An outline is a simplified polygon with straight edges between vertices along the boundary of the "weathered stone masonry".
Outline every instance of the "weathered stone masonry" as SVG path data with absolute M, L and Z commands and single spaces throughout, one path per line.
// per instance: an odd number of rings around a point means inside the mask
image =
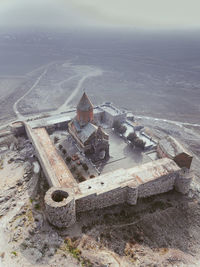
M 137 202 L 137 199 L 166 192 L 174 188 L 180 192 L 185 193 L 189 190 L 190 182 L 192 178 L 192 173 L 186 170 L 181 169 L 172 159 L 164 158 L 157 160 L 129 169 L 120 169 L 113 172 L 105 174 L 78 184 L 77 183 L 63 160 L 58 154 L 47 133 L 44 128 L 39 128 L 33 129 L 26 124 L 26 131 L 29 138 L 32 142 L 39 160 L 49 184 L 51 188 L 47 192 L 45 196 L 45 210 L 47 218 L 51 224 L 60 227 L 68 227 L 72 225 L 76 222 L 76 216 L 77 212 L 82 212 L 106 207 L 123 203 L 127 203 L 134 206 Z
M 75 194 L 68 189 L 60 188 L 55 188 L 53 187 L 47 191 L 45 198 L 47 218 L 52 224 L 58 227 L 67 227 L 76 222 L 76 213 L 90 210 L 97 209 L 119 204 L 126 203 L 133 205 L 137 204 L 137 199 L 166 192 L 173 189 L 175 186 L 184 193 L 189 189 L 189 184 L 192 177 L 187 175 L 183 176 L 182 170 L 177 166 L 175 162 L 167 158 L 159 159 L 159 160 L 141 165 L 127 170 L 121 169 L 114 172 L 105 174 L 93 179 L 83 182 L 78 185 L 80 192 Z M 52 197 L 53 193 L 59 191 L 63 198 L 64 199 L 57 203 L 56 204 Z M 63 197 L 66 191 L 70 196 Z
M 76 221 L 76 212 L 75 199 L 73 193 L 68 189 L 59 188 L 51 187 L 47 192 L 45 196 L 45 200 L 46 216 L 50 223 L 58 227 L 62 227 L 74 224 Z

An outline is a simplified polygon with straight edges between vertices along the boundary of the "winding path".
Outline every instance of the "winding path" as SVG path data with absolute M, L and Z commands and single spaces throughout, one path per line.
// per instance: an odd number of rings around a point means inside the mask
M 47 72 L 48 68 L 46 68 L 43 72 L 37 79 L 30 89 L 21 97 L 14 103 L 13 108 L 14 111 L 17 117 L 17 119 L 22 120 L 25 118 L 22 114 L 21 115 L 17 108 L 17 106 L 22 99 L 26 96 L 39 84 L 40 80 L 44 77 Z
M 74 90 L 66 100 L 56 111 L 58 113 L 62 113 L 60 112 L 66 111 L 67 108 L 69 108 L 69 104 L 76 95 L 77 95 L 81 88 L 85 80 L 89 78 L 89 77 L 93 77 L 101 75 L 102 72 L 101 71 L 97 69 L 97 70 L 92 71 L 87 74 L 80 79 L 75 89 Z

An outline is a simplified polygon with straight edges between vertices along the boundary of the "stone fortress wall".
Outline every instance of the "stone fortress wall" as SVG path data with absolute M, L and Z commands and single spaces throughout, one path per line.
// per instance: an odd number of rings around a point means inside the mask
M 47 192 L 45 196 L 45 201 L 46 215 L 49 222 L 53 225 L 57 227 L 63 227 L 73 225 L 76 221 L 76 210 L 75 199 L 73 193 L 69 190 L 71 189 L 64 189 L 60 187 L 51 187 Z
M 76 213 L 95 209 L 99 209 L 114 205 L 125 203 L 132 205 L 138 204 L 137 203 L 138 198 L 142 198 L 170 191 L 175 187 L 179 192 L 186 193 L 189 189 L 189 187 L 192 176 L 185 173 L 179 168 L 173 160 L 167 158 L 163 158 L 140 166 L 128 169 L 121 169 L 114 172 L 105 174 L 93 179 L 78 184 L 79 191 L 76 193 L 71 192 L 69 188 L 59 188 L 53 187 L 48 190 L 45 197 L 46 213 L 50 223 L 58 227 L 68 227 L 76 222 Z M 58 200 L 55 199 L 54 194 L 58 194 Z
M 81 183 L 77 184 L 70 171 L 63 160 L 59 155 L 50 139 L 46 130 L 42 127 L 32 127 L 25 122 L 26 134 L 33 144 L 35 151 L 47 180 L 51 188 L 46 192 L 45 199 L 45 210 L 47 218 L 51 224 L 57 227 L 68 227 L 72 225 L 76 222 L 76 213 L 101 208 L 124 203 L 132 205 L 137 204 L 138 198 L 142 198 L 166 192 L 174 189 L 185 194 L 189 189 L 192 177 L 192 173 L 184 168 L 179 167 L 174 160 L 168 157 L 160 159 L 128 169 L 119 169 L 111 173 L 107 173 Z M 114 118 L 119 116 L 122 121 L 126 115 L 110 105 L 102 105 L 101 107 L 107 115 L 106 123 L 112 124 Z M 101 109 L 98 115 L 101 116 Z
M 52 186 L 59 186 L 58 180 L 56 178 L 53 173 L 51 173 L 50 169 L 50 165 L 49 160 L 48 162 L 44 154 L 45 153 L 42 153 L 39 141 L 35 135 L 32 129 L 29 125 L 26 124 L 25 127 L 27 135 L 29 139 L 34 146 L 36 155 L 39 160 L 40 163 L 43 171 L 47 180 L 49 185 Z

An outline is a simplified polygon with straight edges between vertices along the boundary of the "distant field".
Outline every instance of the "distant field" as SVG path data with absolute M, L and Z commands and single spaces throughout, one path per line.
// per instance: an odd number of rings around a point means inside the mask
M 12 109 L 13 104 L 28 91 L 44 69 L 46 64 L 53 62 L 45 76 L 31 92 L 18 103 L 19 111 L 26 114 L 59 108 L 69 99 L 68 107 L 76 104 L 83 88 L 85 88 L 95 105 L 106 101 L 110 101 L 121 107 L 131 109 L 136 114 L 183 121 L 194 123 L 200 123 L 200 78 L 199 74 L 200 66 L 200 41 L 195 35 L 183 36 L 149 36 L 134 35 L 130 33 L 130 35 L 91 35 L 64 35 L 54 39 L 44 39 L 39 42 L 27 40 L 33 36 L 20 37 L 18 41 L 8 43 L 0 41 L 0 76 L 6 76 L 6 80 L 0 80 L 0 119 L 8 119 L 14 116 Z M 25 76 L 16 80 L 16 75 Z M 97 75 L 93 74 L 98 70 L 102 72 Z

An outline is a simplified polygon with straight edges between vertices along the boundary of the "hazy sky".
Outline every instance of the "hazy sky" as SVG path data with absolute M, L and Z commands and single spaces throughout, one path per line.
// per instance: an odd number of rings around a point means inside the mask
M 0 26 L 4 27 L 6 26 L 13 27 L 36 26 L 50 27 L 54 26 L 59 27 L 71 27 L 78 26 L 112 27 L 125 26 L 136 28 L 174 28 L 200 28 L 200 0 L 0 0 Z

